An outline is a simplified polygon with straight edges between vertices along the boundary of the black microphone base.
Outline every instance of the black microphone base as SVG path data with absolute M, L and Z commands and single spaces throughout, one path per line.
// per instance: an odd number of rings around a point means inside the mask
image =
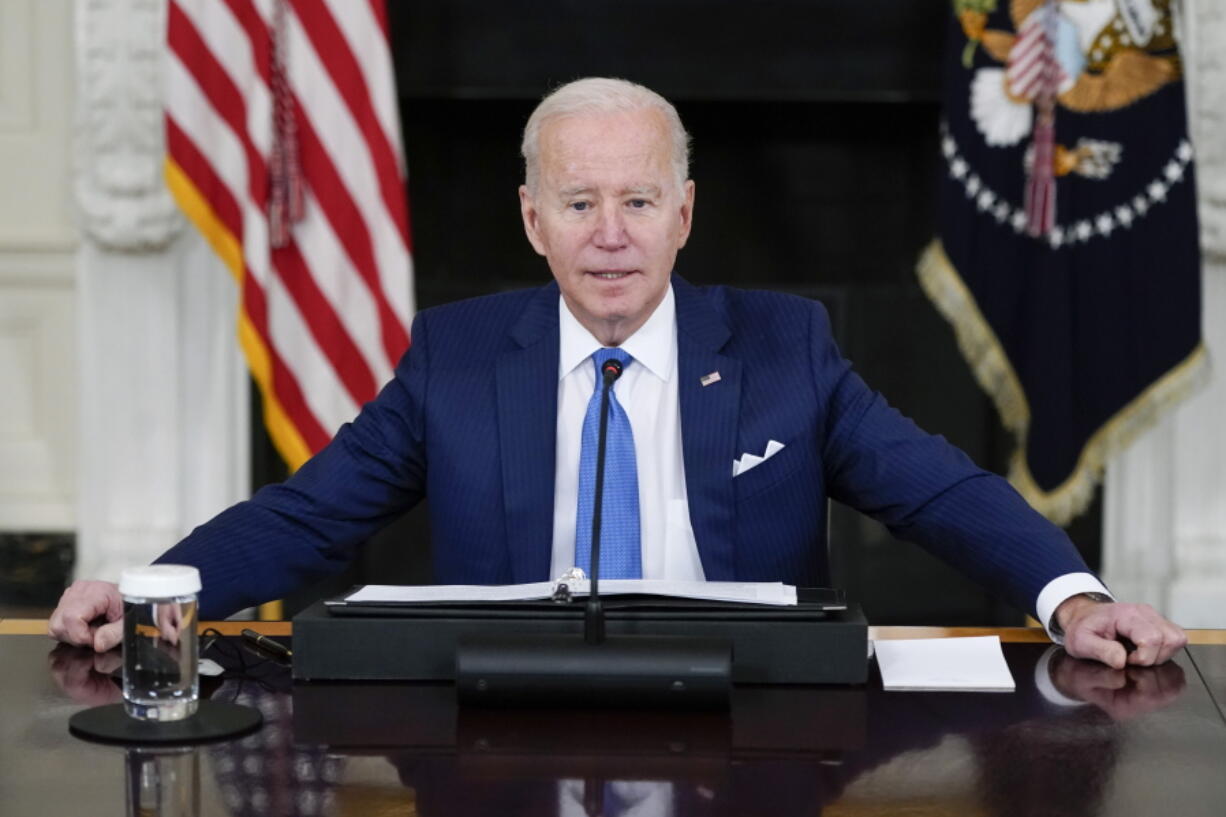
M 466 637 L 459 640 L 456 656 L 457 697 L 461 704 L 488 706 L 684 708 L 691 709 L 728 709 L 732 682 L 732 648 L 728 640 L 664 636 L 613 636 L 598 644 L 588 644 L 573 634 L 490 638 Z

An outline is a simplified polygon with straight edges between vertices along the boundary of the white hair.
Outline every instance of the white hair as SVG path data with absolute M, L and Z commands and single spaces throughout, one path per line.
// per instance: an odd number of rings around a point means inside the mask
M 573 81 L 559 87 L 542 99 L 529 118 L 524 130 L 521 152 L 525 163 L 525 184 L 533 195 L 537 194 L 539 178 L 540 131 L 546 122 L 574 115 L 618 113 L 646 110 L 657 110 L 665 117 L 671 148 L 671 163 L 678 191 L 682 189 L 688 176 L 690 139 L 674 106 L 662 96 L 644 86 L 616 78 L 589 77 Z

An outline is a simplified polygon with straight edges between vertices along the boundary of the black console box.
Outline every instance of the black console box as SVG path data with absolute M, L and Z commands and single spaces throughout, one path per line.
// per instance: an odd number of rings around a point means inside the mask
M 400 607 L 332 609 L 320 601 L 293 617 L 293 675 L 296 680 L 385 680 L 446 681 L 455 679 L 457 641 L 466 636 L 483 637 L 568 634 L 583 640 L 583 605 L 528 604 L 510 611 L 505 606 L 457 605 L 452 609 Z M 856 604 L 836 612 L 802 603 L 794 607 L 726 605 L 705 609 L 683 604 L 674 609 L 658 602 L 647 607 L 606 608 L 607 635 L 687 636 L 727 640 L 732 646 L 734 684 L 863 684 L 867 676 L 867 622 Z

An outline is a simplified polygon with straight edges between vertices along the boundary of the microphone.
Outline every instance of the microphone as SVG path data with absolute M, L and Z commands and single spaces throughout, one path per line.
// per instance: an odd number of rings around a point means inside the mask
M 601 372 L 603 381 L 596 465 L 590 560 L 591 571 L 590 580 L 590 591 L 585 610 L 584 634 L 586 643 L 593 645 L 603 643 L 605 636 L 604 615 L 599 593 L 600 553 L 600 540 L 609 407 L 609 393 L 613 383 L 622 375 L 623 367 L 619 360 L 611 359 L 602 364 Z

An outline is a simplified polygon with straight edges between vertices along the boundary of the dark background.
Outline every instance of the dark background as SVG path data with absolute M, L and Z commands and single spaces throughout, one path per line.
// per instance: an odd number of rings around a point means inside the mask
M 984 466 L 1003 473 L 1012 444 L 959 354 L 951 331 L 923 296 L 913 273 L 920 250 L 934 236 L 940 60 L 950 13 L 948 0 L 802 0 L 749 3 L 731 0 L 635 0 L 607 3 L 542 0 L 530 4 L 447 0 L 388 2 L 409 179 L 416 294 L 419 309 L 479 294 L 543 284 L 549 271 L 523 237 L 516 190 L 523 176 L 518 149 L 522 126 L 541 95 L 562 82 L 588 75 L 620 76 L 647 85 L 674 101 L 694 141 L 691 175 L 696 181 L 695 230 L 677 265 L 690 281 L 782 290 L 820 299 L 830 309 L 840 347 L 870 384 L 928 430 L 943 434 Z M 1000 603 L 916 547 L 895 541 L 882 526 L 843 506 L 832 513 L 831 560 L 834 577 L 878 624 L 1016 624 L 1022 613 Z M 383 532 L 342 577 L 288 600 L 289 613 L 317 595 L 360 582 L 429 582 L 428 520 L 422 506 Z M 1100 558 L 1100 502 L 1070 530 L 1093 568 Z M 284 470 L 257 427 L 254 485 L 281 478 Z

